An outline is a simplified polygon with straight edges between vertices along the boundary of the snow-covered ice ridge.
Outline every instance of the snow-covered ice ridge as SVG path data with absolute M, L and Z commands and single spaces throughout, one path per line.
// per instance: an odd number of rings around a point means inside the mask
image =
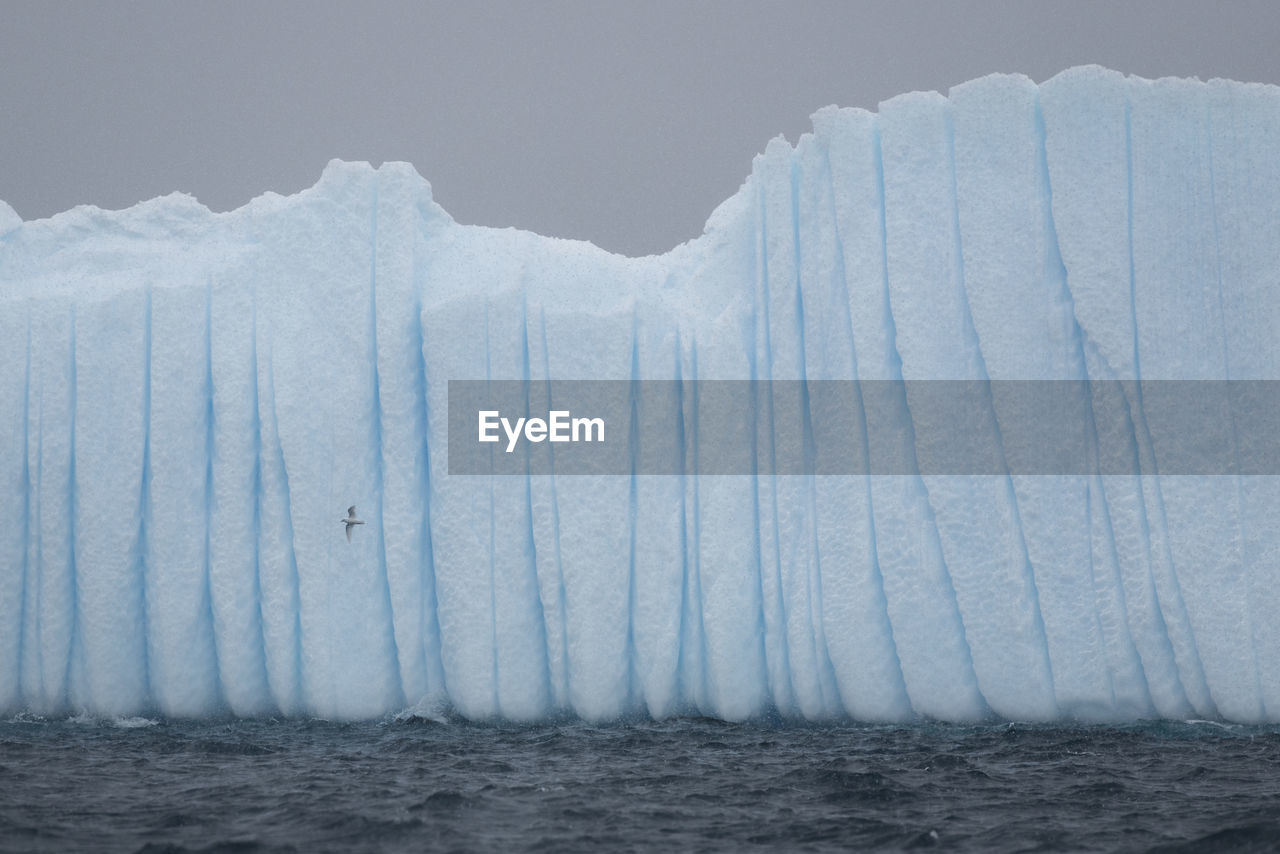
M 330 164 L 317 186 L 286 199 L 269 194 L 225 215 L 178 194 L 113 213 L 86 207 L 27 224 L 0 203 L 0 710 L 374 717 L 422 702 L 448 704 L 466 717 L 529 720 L 567 712 L 598 721 L 634 714 L 881 719 L 1219 718 L 1280 721 L 1280 478 L 1227 476 L 449 477 L 444 407 L 448 379 L 1280 378 L 1280 89 L 1225 81 L 1143 80 L 1088 66 L 1037 85 L 1023 76 L 991 76 L 940 93 L 908 93 L 869 111 L 822 109 L 796 147 L 773 140 L 741 189 L 712 215 L 704 235 L 662 256 L 625 259 L 580 242 L 457 224 L 432 201 L 429 185 L 407 165 Z M 347 544 L 340 519 L 353 502 L 366 523 Z M 1156 471 L 1139 405 L 1132 442 Z

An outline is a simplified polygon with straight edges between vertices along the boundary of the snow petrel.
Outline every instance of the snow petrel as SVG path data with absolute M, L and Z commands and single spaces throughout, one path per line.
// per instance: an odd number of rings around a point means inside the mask
M 353 505 L 348 508 L 348 515 L 345 519 L 340 519 L 340 522 L 345 524 L 345 531 L 348 542 L 351 542 L 351 533 L 353 526 L 366 524 L 363 521 L 356 518 L 356 507 Z

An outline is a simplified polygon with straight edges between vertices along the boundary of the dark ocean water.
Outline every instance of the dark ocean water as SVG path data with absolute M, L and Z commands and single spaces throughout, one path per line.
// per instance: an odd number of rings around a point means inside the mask
M 350 724 L 315 721 L 114 721 L 20 717 L 0 723 L 0 851 L 98 851 L 680 851 L 906 849 L 929 847 L 955 851 L 1280 850 L 1280 727 L 1252 728 L 1200 722 L 1091 727 L 1010 725 L 810 726 L 683 719 L 599 727 L 572 722 L 530 726 L 491 726 L 417 718 Z

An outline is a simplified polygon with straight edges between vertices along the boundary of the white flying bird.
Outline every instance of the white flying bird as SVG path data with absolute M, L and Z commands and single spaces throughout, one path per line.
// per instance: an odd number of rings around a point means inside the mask
M 345 524 L 345 531 L 348 542 L 351 542 L 351 533 L 353 526 L 366 524 L 363 521 L 356 518 L 356 507 L 353 505 L 348 508 L 348 515 L 345 519 L 340 519 L 340 522 Z

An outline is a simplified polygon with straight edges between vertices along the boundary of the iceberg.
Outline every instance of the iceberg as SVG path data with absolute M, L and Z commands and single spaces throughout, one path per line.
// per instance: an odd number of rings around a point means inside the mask
M 740 190 L 713 213 L 703 235 L 660 256 L 623 258 L 582 242 L 454 223 L 410 165 L 331 163 L 314 188 L 218 214 L 177 193 L 113 213 L 86 206 L 31 223 L 0 206 L 0 694 L 0 710 L 128 716 L 305 715 L 354 720 L 438 706 L 472 719 L 536 720 L 566 714 L 598 722 L 635 716 L 949 721 L 1174 718 L 1280 722 L 1280 478 L 1266 474 L 1188 475 L 1169 468 L 1167 420 L 1139 397 L 1116 443 L 1135 459 L 1131 471 L 957 476 L 928 469 L 893 474 L 461 475 L 448 470 L 450 380 L 562 381 L 703 380 L 902 382 L 896 403 L 865 411 L 910 460 L 931 451 L 911 430 L 923 380 L 1280 380 L 1280 89 L 1231 81 L 1147 80 L 1083 66 L 1038 85 L 1020 75 L 992 75 L 940 93 L 905 93 L 871 111 L 823 108 L 798 144 L 771 141 Z M 769 454 L 813 431 L 814 412 L 729 434 L 700 432 L 695 400 L 682 400 L 688 454 L 716 442 L 751 442 Z M 1011 424 L 1019 403 L 994 384 L 981 423 Z M 1209 442 L 1243 443 L 1229 419 L 1210 419 Z M 353 503 L 366 523 L 347 541 L 339 520 Z

